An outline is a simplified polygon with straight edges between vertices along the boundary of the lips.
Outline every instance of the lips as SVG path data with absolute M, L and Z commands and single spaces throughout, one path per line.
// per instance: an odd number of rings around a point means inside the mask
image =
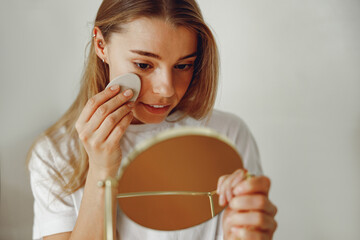
M 162 108 L 167 107 L 167 105 L 149 105 L 151 104 L 147 105 L 150 106 L 150 107 L 159 109 Z
M 142 104 L 148 112 L 152 113 L 153 114 L 163 114 L 167 112 L 168 112 L 169 109 L 171 105 L 169 104 L 165 105 L 161 104 L 148 104 L 142 103 Z

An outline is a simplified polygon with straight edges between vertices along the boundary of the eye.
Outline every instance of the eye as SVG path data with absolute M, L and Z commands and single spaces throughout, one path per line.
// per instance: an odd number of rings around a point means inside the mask
M 175 65 L 175 69 L 184 70 L 185 70 L 185 71 L 190 69 L 193 65 L 194 64 L 178 64 L 180 65 Z
M 146 70 L 151 68 L 153 67 L 149 64 L 143 63 L 133 63 L 137 66 L 136 67 L 142 70 Z

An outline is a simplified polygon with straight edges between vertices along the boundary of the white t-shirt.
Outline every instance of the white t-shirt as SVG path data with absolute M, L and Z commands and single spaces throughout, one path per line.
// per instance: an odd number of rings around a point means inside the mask
M 83 193 L 83 188 L 65 197 L 61 201 L 56 198 L 54 193 L 62 192 L 60 188 L 52 179 L 52 176 L 61 171 L 71 171 L 68 165 L 70 149 L 74 146 L 72 141 L 64 141 L 56 143 L 45 137 L 35 147 L 32 153 L 29 166 L 31 186 L 34 197 L 34 212 L 33 239 L 42 239 L 43 236 L 72 231 L 75 225 L 78 214 Z M 156 124 L 130 125 L 120 143 L 124 157 L 139 143 L 149 138 L 166 129 L 187 126 L 208 127 L 227 137 L 236 147 L 242 157 L 245 168 L 250 172 L 256 175 L 261 175 L 262 171 L 257 146 L 249 130 L 243 121 L 235 115 L 215 110 L 214 110 L 208 119 L 198 120 L 188 117 L 176 122 L 163 121 L 162 123 Z M 218 240 L 222 239 L 221 214 L 202 224 L 184 230 L 172 231 L 159 231 L 146 228 L 139 225 L 131 220 L 118 209 L 117 218 L 117 229 L 120 235 L 121 240 L 187 240 L 191 239 L 204 240 Z M 175 119 L 181 113 L 175 113 L 168 117 L 168 120 Z M 59 174 L 58 178 L 60 181 L 64 178 Z

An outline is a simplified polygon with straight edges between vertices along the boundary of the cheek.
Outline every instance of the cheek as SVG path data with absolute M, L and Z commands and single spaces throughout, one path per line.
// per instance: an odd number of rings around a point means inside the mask
M 110 80 L 114 79 L 116 77 L 127 73 L 132 72 L 131 65 L 126 61 L 124 61 L 120 59 L 111 59 L 109 62 L 109 76 Z
M 139 94 L 139 98 L 140 97 L 147 94 L 147 93 L 152 92 L 151 88 L 152 90 L 151 82 L 145 77 L 138 73 L 134 72 L 135 73 L 140 77 L 141 83 L 141 89 Z
M 176 95 L 178 99 L 182 98 L 186 91 L 191 81 L 192 77 L 192 72 L 188 74 L 180 75 L 175 77 L 173 81 L 173 85 Z M 146 74 L 137 73 L 141 80 L 141 90 L 139 96 L 147 96 L 152 94 L 153 90 L 152 82 L 156 77 L 151 75 L 150 73 L 150 76 L 143 76 Z
M 188 88 L 190 84 L 192 78 L 192 74 L 189 76 L 183 77 L 175 82 L 175 90 L 178 96 L 181 97 L 184 95 Z
M 175 90 L 178 96 L 179 97 L 181 98 L 185 93 L 189 85 L 189 83 L 181 83 L 175 86 Z

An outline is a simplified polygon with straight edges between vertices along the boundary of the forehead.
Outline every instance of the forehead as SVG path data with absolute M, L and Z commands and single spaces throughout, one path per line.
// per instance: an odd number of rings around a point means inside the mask
M 123 31 L 120 33 L 113 33 L 110 37 L 109 42 L 110 48 L 126 50 L 134 49 L 152 52 L 158 54 L 163 57 L 172 57 L 176 58 L 196 52 L 197 44 L 197 36 L 195 32 L 183 26 L 174 26 L 162 19 L 158 18 L 147 18 L 143 17 L 132 21 L 122 26 Z

